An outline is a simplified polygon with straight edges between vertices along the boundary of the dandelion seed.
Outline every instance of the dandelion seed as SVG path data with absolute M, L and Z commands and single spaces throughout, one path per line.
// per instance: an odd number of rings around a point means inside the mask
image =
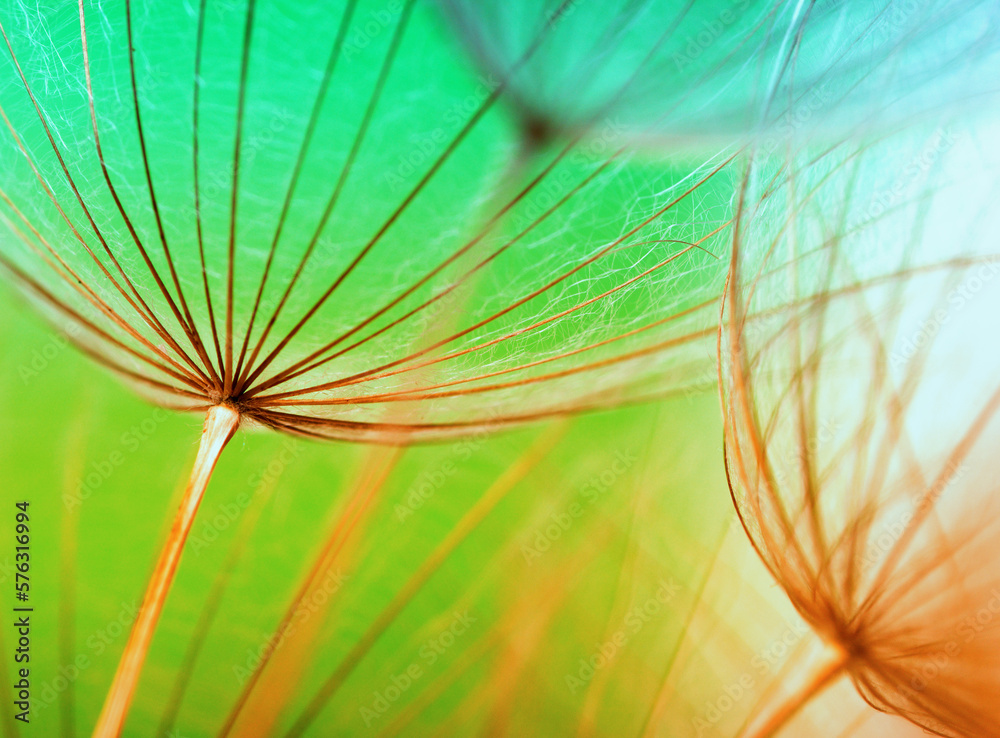
M 518 135 L 498 109 L 508 78 L 544 44 L 552 24 L 542 24 L 535 39 L 486 95 L 475 95 L 476 78 L 443 32 L 435 9 L 406 1 L 366 44 L 347 48 L 359 21 L 352 1 L 342 11 L 255 3 L 216 15 L 204 1 L 193 14 L 132 4 L 91 6 L 82 2 L 47 14 L 7 13 L 0 21 L 6 56 L 1 113 L 6 134 L 2 217 L 6 229 L 0 261 L 49 319 L 81 329 L 69 335 L 88 354 L 165 407 L 207 413 L 198 457 L 174 527 L 159 560 L 95 734 L 118 734 L 201 496 L 223 448 L 241 425 L 258 425 L 306 437 L 399 443 L 466 433 L 660 396 L 681 385 L 688 362 L 702 360 L 692 346 L 709 338 L 714 299 L 722 286 L 728 154 L 690 169 L 634 160 L 626 150 L 579 152 L 577 138 L 512 170 L 503 165 L 517 150 Z M 428 154 L 390 182 L 383 174 L 417 137 Z M 442 102 L 471 96 L 476 102 L 452 121 L 436 118 Z
M 1000 255 L 990 219 L 997 207 L 997 151 L 988 121 L 946 119 L 939 128 L 913 126 L 870 143 L 846 143 L 821 153 L 803 152 L 778 169 L 773 161 L 761 160 L 748 180 L 722 334 L 727 459 L 734 499 L 754 547 L 801 614 L 832 649 L 759 734 L 764 736 L 836 676 L 848 673 L 864 699 L 881 710 L 898 714 L 939 735 L 992 735 L 1000 728 L 1000 716 L 989 696 L 998 690 L 996 662 L 1000 638 L 992 610 L 1000 610 L 1000 571 L 996 566 L 996 467 L 992 456 L 1000 429 L 996 347 L 985 342 L 1000 293 L 991 278 L 1000 271 Z

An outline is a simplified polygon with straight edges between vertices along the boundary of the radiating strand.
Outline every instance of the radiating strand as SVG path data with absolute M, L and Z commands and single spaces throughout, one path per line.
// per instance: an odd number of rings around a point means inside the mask
M 178 323 L 210 373 L 211 367 L 206 358 L 186 305 L 182 302 L 185 313 L 183 317 L 161 276 L 153 264 L 131 220 L 127 214 L 109 174 L 101 142 L 93 92 L 87 34 L 83 0 L 79 0 L 78 7 L 84 73 L 91 121 L 96 152 L 106 185 L 133 241 L 154 281 L 167 303 Z M 165 248 L 172 275 L 181 300 L 183 299 L 169 253 Z M 131 50 L 131 39 L 128 44 Z
M 466 328 L 408 355 L 362 372 L 337 380 L 311 387 L 310 391 L 329 389 L 375 379 L 381 372 L 414 360 L 479 329 L 534 299 L 599 259 L 660 217 L 714 176 L 733 159 L 733 155 L 718 165 L 679 196 L 667 203 L 617 239 L 599 250 L 594 254 L 525 296 L 518 299 L 506 307 Z
M 125 0 L 125 7 L 130 80 L 137 131 L 146 183 L 149 193 L 151 206 L 164 254 L 185 320 L 182 324 L 195 350 L 203 362 L 208 373 L 216 384 L 220 384 L 221 380 L 207 353 L 180 283 L 175 263 L 167 240 L 155 191 L 147 150 L 136 80 L 131 10 L 131 0 Z M 87 81 L 91 104 L 91 113 L 94 118 L 95 140 L 97 127 L 93 109 L 93 96 L 90 86 L 89 64 L 85 53 L 85 66 L 87 70 Z M 80 0 L 81 33 L 86 46 L 86 40 L 83 11 L 83 0 Z M 165 289 L 164 293 L 176 315 L 176 308 Z M 131 224 L 128 224 L 129 229 L 135 237 Z M 104 168 L 103 156 L 100 162 Z M 124 213 L 119 203 L 119 207 L 124 217 Z M 160 277 L 154 274 L 158 282 Z M 116 204 L 118 199 L 115 194 Z
M 691 244 L 688 248 L 670 256 L 647 270 L 601 293 L 564 310 L 497 338 L 413 365 L 370 377 L 365 381 L 371 381 L 419 369 L 488 348 L 557 321 L 585 307 L 608 297 L 655 272 L 695 248 L 697 244 Z M 584 347 L 523 365 L 491 373 L 483 376 L 493 376 L 523 369 L 570 356 L 628 337 L 662 324 L 682 317 L 716 301 L 712 299 L 649 324 Z M 256 402 L 274 401 L 307 394 L 320 390 L 310 387 L 281 393 L 257 397 Z M 434 386 L 447 386 L 476 380 L 472 377 Z M 726 226 L 727 222 L 698 241 L 706 240 Z M 305 401 L 297 404 L 325 404 L 320 402 Z M 347 402 L 364 398 L 343 398 Z M 396 394 L 407 394 L 415 390 L 406 390 Z M 337 401 L 331 404 L 341 404 Z
M 318 358 L 401 302 L 480 242 L 492 229 L 576 147 L 597 120 L 612 108 L 634 82 L 642 68 L 649 62 L 658 48 L 670 38 L 691 6 L 690 1 L 674 23 L 667 28 L 631 75 L 610 99 L 592 116 L 592 120 L 578 131 L 552 161 L 515 196 L 485 223 L 479 233 L 393 300 L 329 343 L 271 377 L 264 385 L 252 389 L 254 393 L 312 370 L 348 352 L 398 325 L 452 292 L 545 220 L 563 204 L 592 181 L 628 148 L 623 145 L 594 171 L 516 237 L 505 244 L 439 293 L 381 329 L 352 344 L 345 349 L 323 359 Z M 518 68 L 526 63 L 551 26 L 551 19 L 536 41 L 510 71 L 507 79 L 503 80 L 497 89 L 504 88 Z M 561 6 L 551 18 L 557 18 L 562 11 Z M 483 106 L 493 103 L 488 99 Z M 246 384 L 258 375 L 259 370 Z
M 163 364 L 148 357 L 135 355 L 156 368 L 166 371 L 167 363 L 181 373 L 174 376 L 185 376 L 192 387 L 199 388 L 203 386 L 201 381 L 168 355 L 141 335 L 103 300 L 65 261 L 37 229 L 16 206 L 0 187 L 0 197 L 14 212 L 18 218 L 32 233 L 58 263 L 53 263 L 51 259 L 17 227 L 2 216 L 9 229 L 23 241 L 48 266 L 67 284 L 90 304 L 143 347 L 151 351 L 166 363 Z M 119 344 L 125 350 L 134 351 Z
M 286 221 L 298 183 L 328 91 L 329 85 L 338 64 L 346 36 L 357 4 L 357 0 L 348 0 L 315 99 L 288 185 L 276 228 L 271 243 L 258 290 L 256 295 L 235 371 L 237 389 L 243 385 L 243 367 L 251 336 L 275 255 Z M 249 362 L 253 363 L 280 309 L 279 305 L 254 349 Z
M 368 335 L 333 355 L 319 359 L 322 354 L 332 349 L 403 301 L 467 252 L 488 235 L 489 229 L 526 196 L 556 165 L 572 149 L 575 139 L 515 196 L 490 219 L 480 232 L 438 265 L 388 303 L 330 342 L 263 382 L 248 390 L 245 396 L 249 397 L 261 391 L 313 370 L 347 353 L 400 324 L 454 291 L 479 270 L 488 264 L 530 231 L 557 208 L 550 208 L 543 217 L 538 219 L 525 230 L 438 293 L 382 328 Z M 607 162 L 584 181 L 590 182 L 607 164 Z M 573 192 L 579 191 L 579 186 Z M 569 198 L 564 197 L 561 202 Z
M 916 376 L 919 372 L 917 366 L 911 365 L 908 375 L 903 382 L 903 388 L 902 392 L 903 398 L 896 401 L 905 403 L 905 397 L 908 390 L 911 394 L 916 385 L 915 380 Z M 888 277 L 895 280 L 895 294 L 898 296 L 906 280 L 896 278 L 904 275 L 901 274 L 894 275 Z M 881 466 L 884 471 L 888 463 L 888 454 L 878 454 L 878 456 L 883 456 Z M 938 268 L 942 265 L 931 265 L 913 270 L 913 273 L 926 270 L 928 268 Z M 891 439 L 896 436 L 891 432 L 885 437 L 885 443 L 891 443 Z M 877 476 L 872 479 L 872 485 L 878 485 Z M 895 413 L 895 417 L 900 421 L 899 413 Z M 861 306 L 867 311 L 862 301 Z M 915 364 L 920 364 L 920 362 L 915 362 Z M 885 352 L 884 347 L 881 351 Z M 830 272 L 832 278 L 832 269 Z M 829 303 L 824 301 L 825 305 Z M 760 274 L 758 272 L 758 280 Z M 897 427 L 900 424 L 896 423 Z M 849 599 L 853 599 L 851 596 Z
M 666 317 L 621 334 L 572 350 L 524 364 L 478 375 L 416 388 L 362 396 L 325 399 L 280 399 L 281 396 L 266 396 L 258 398 L 252 405 L 265 407 L 269 405 L 290 406 L 317 405 L 349 405 L 391 401 L 404 401 L 457 395 L 503 388 L 497 385 L 474 389 L 464 393 L 456 392 L 428 394 L 430 391 L 483 380 L 524 370 L 574 356 L 647 331 L 715 304 L 715 298 L 680 313 Z M 655 350 L 672 347 L 714 334 L 715 328 L 710 328 L 662 342 Z M 553 378 L 555 374 L 543 377 L 533 377 L 517 384 L 527 384 Z M 607 361 L 625 361 L 636 356 L 619 355 Z M 585 371 L 595 367 L 583 364 L 572 371 Z
M 142 307 L 142 311 L 111 275 L 101 261 L 91 252 L 90 248 L 72 225 L 74 232 L 106 276 L 149 326 L 198 374 L 203 376 L 200 368 L 180 346 L 165 328 L 155 313 L 148 305 L 124 270 L 108 244 L 84 200 L 67 166 L 42 110 L 21 67 L 2 22 L 0 22 L 0 33 L 3 37 L 20 79 L 44 130 L 55 155 L 71 189 L 100 243 L 134 297 Z M 16 136 L 16 132 L 4 114 L 4 119 L 12 133 Z M 29 159 L 26 151 L 18 138 L 18 146 Z M 61 207 L 57 205 L 64 218 L 69 222 Z
M 203 53 L 207 0 L 200 0 L 196 38 L 194 69 L 192 125 L 193 191 L 196 234 L 206 306 L 218 363 L 217 374 L 222 373 L 225 362 L 222 353 L 222 349 L 209 282 L 204 245 L 204 237 L 201 213 L 199 154 L 199 125 L 202 79 L 201 72 Z
M 734 383 L 736 388 L 735 395 L 741 400 L 744 417 L 748 419 L 755 417 L 749 407 L 746 388 L 750 381 L 750 363 L 746 360 L 740 340 L 744 327 L 745 317 L 739 311 L 740 304 L 736 298 L 737 283 L 731 276 L 729 288 L 730 318 L 729 325 L 731 354 L 730 361 L 741 369 Z M 761 440 L 753 433 L 756 468 L 766 479 L 766 492 L 777 513 L 784 537 L 790 544 L 799 558 L 800 570 L 806 570 L 808 559 L 792 532 L 792 523 L 782 497 L 776 493 L 776 487 L 769 464 L 760 445 Z M 768 248 L 763 263 L 751 284 L 743 304 L 748 304 L 765 268 L 767 260 L 778 244 L 777 235 Z M 745 177 L 740 190 L 737 214 L 737 225 L 734 231 L 734 243 L 740 232 L 740 222 L 745 212 L 745 196 L 749 179 Z M 735 274 L 740 251 L 735 244 L 732 253 L 731 274 Z M 732 446 L 732 453 L 742 458 L 743 450 L 737 446 Z M 782 231 L 792 223 L 791 213 L 782 225 Z M 809 194 L 815 194 L 818 190 L 818 184 Z M 776 578 L 781 579 L 780 573 L 772 571 Z M 759 508 L 759 499 L 753 503 Z M 720 361 L 721 357 L 721 335 L 720 331 Z
M 497 338 L 415 364 L 382 373 L 366 378 L 366 382 L 397 375 L 440 363 L 496 345 L 533 331 L 538 328 L 560 320 L 592 304 L 605 299 L 661 269 L 697 247 L 693 244 L 641 273 L 595 296 L 576 304 L 571 307 Z M 626 332 L 584 348 L 559 355 L 548 359 L 530 363 L 534 365 L 571 355 L 627 337 L 652 327 L 686 315 L 702 305 L 699 305 L 654 322 L 645 327 Z M 264 397 L 280 397 L 300 395 L 316 391 L 316 387 L 303 389 Z M 701 239 L 702 241 L 712 236 L 729 223 L 725 223 L 714 231 Z M 515 370 L 526 367 L 516 367 Z
M 247 11 L 243 34 L 241 63 L 239 76 L 234 149 L 232 164 L 232 188 L 230 200 L 230 217 L 227 256 L 225 337 L 225 361 L 223 375 L 223 395 L 229 397 L 233 384 L 233 326 L 235 258 L 239 180 L 247 81 L 250 59 L 254 15 L 256 6 L 256 0 L 248 0 Z
M 982 538 L 996 536 L 996 528 L 990 524 L 977 525 L 975 530 L 952 540 L 947 540 L 944 555 L 922 558 L 916 562 L 909 562 L 905 572 L 896 572 L 891 585 L 871 591 L 870 604 L 866 601 L 864 612 L 852 618 L 849 627 L 859 632 L 870 630 L 881 634 L 914 635 L 912 631 L 923 632 L 923 624 L 911 623 L 907 629 L 897 624 L 898 610 L 893 612 L 894 603 L 883 604 L 887 598 L 899 596 L 916 588 L 936 571 L 953 564 L 953 558 L 967 549 L 983 542 Z M 947 587 L 942 587 L 906 608 L 906 619 L 912 619 L 924 609 L 936 606 L 938 600 L 955 597 L 955 591 Z M 900 656 L 934 653 L 936 649 L 933 645 L 917 639 L 910 648 L 899 652 Z M 941 523 L 933 509 L 928 516 Z M 877 605 L 884 605 L 885 610 L 879 611 Z M 995 518 L 988 522 L 995 523 Z
M 500 82 L 481 104 L 427 171 L 346 268 L 334 281 L 330 286 L 254 371 L 250 373 L 244 383 L 244 388 L 250 385 L 280 353 L 288 343 L 315 314 L 319 309 L 398 220 L 425 187 L 442 167 L 471 131 L 493 106 L 505 89 L 510 77 Z M 534 40 L 525 53 L 510 72 L 511 75 L 530 58 L 538 48 L 551 24 L 546 24 L 545 28 Z M 557 15 L 573 0 L 562 0 Z
M 741 341 L 746 320 L 739 297 L 737 280 L 740 252 L 738 238 L 746 212 L 746 200 L 750 177 L 744 177 L 738 192 L 735 224 L 730 264 L 730 274 L 724 295 L 723 311 L 728 302 L 728 316 L 723 312 L 721 316 L 718 345 L 720 379 L 724 367 L 722 343 L 724 333 L 728 338 L 728 359 L 732 385 L 730 403 L 722 396 L 726 427 L 730 429 L 724 436 L 726 475 L 734 505 L 749 539 L 770 573 L 780 582 L 783 577 L 773 561 L 764 554 L 757 537 L 751 533 L 744 515 L 744 507 L 739 504 L 729 462 L 732 453 L 737 471 L 749 468 L 744 458 L 745 449 L 749 452 L 758 475 L 757 485 L 764 484 L 771 501 L 775 498 L 775 481 L 764 450 L 764 443 L 754 422 L 755 416 L 749 399 L 750 365 Z M 775 507 L 779 524 L 784 535 L 790 544 L 789 557 L 794 556 L 803 569 L 808 560 L 792 530 L 788 512 L 779 496 Z M 769 519 L 761 514 L 759 488 L 748 489 L 748 502 L 755 512 L 757 520 Z M 738 438 L 742 419 L 749 444 L 731 443 L 729 437 Z M 720 381 L 720 394 L 725 385 Z M 766 532 L 761 525 L 762 536 Z
M 279 342 L 275 349 L 265 358 L 257 369 L 253 371 L 253 364 L 279 314 L 301 275 L 337 205 L 364 142 L 396 58 L 414 8 L 415 0 L 407 0 L 396 26 L 367 105 L 333 190 L 318 223 L 294 273 L 256 345 L 247 364 L 246 377 L 239 382 L 237 391 L 241 392 L 297 334 L 309 319 L 349 275 L 366 254 L 371 245 L 362 250 L 307 313 Z
M 491 431 L 538 421 L 612 409 L 644 405 L 677 397 L 698 388 L 697 384 L 694 388 L 684 386 L 633 397 L 622 398 L 618 387 L 597 391 L 576 402 L 526 413 L 495 414 L 487 417 L 441 422 L 412 422 L 356 421 L 286 412 L 275 409 L 250 409 L 246 411 L 247 417 L 269 427 L 274 427 L 303 437 L 332 439 L 359 440 L 389 445 L 394 445 L 415 440 L 426 441 L 479 431 Z
M 140 385 L 146 386 L 172 394 L 205 401 L 205 393 L 186 390 L 149 377 L 146 373 L 128 368 L 110 358 L 104 354 L 84 344 L 74 342 L 78 349 L 100 364 L 120 375 Z
M 316 358 L 340 343 L 402 301 L 472 247 L 478 238 L 462 247 L 424 277 L 379 310 L 323 347 L 266 380 L 247 390 L 243 396 L 250 397 L 316 369 L 344 355 L 393 328 L 455 291 L 478 272 L 527 235 L 594 179 L 615 159 L 614 155 L 593 171 L 569 192 L 519 233 L 483 259 L 444 289 L 398 318 L 386 325 L 325 358 Z M 312 359 L 314 363 L 302 366 Z
M 904 408 L 909 404 L 920 386 L 919 380 L 930 354 L 930 346 L 920 349 L 910 362 L 902 379 L 894 383 L 888 381 L 889 374 L 885 367 L 889 354 L 882 334 L 890 335 L 902 317 L 903 311 L 897 308 L 890 319 L 880 324 L 859 292 L 853 299 L 858 309 L 867 318 L 859 322 L 862 328 L 867 330 L 875 350 L 877 363 L 871 380 L 866 407 L 876 407 L 883 402 L 887 408 L 883 416 L 888 418 L 888 427 L 884 433 L 880 446 L 875 446 L 871 436 L 876 426 L 874 422 L 865 424 L 867 428 L 858 429 L 858 449 L 874 448 L 875 467 L 867 483 L 856 477 L 851 489 L 862 490 L 869 499 L 877 499 L 877 490 L 881 489 L 889 473 L 892 448 L 902 448 L 910 453 L 909 466 L 920 477 L 919 461 L 908 445 L 900 442 L 906 435 Z M 855 568 L 849 567 L 845 579 L 843 595 L 845 602 L 855 603 Z M 902 279 L 893 284 L 888 304 L 898 306 L 903 304 L 903 291 L 910 283 Z M 859 541 L 852 538 L 852 561 Z M 860 464 L 857 474 L 861 475 Z
M 942 469 L 932 484 L 932 489 L 942 489 L 956 473 L 962 461 L 967 456 L 987 425 L 993 420 L 1000 408 L 1000 385 L 988 398 L 966 432 L 952 448 Z M 935 508 L 936 498 L 931 503 L 917 510 L 909 524 L 889 550 L 876 576 L 871 595 L 866 600 L 861 609 L 867 609 L 877 597 L 885 582 L 886 578 L 892 575 L 907 549 L 912 543 L 919 528 Z
M 886 694 L 882 688 L 883 684 L 894 685 L 905 684 L 912 679 L 911 673 L 903 666 L 880 660 L 870 660 L 865 662 L 863 671 L 851 674 L 856 683 L 865 687 L 864 691 L 859 691 L 862 698 L 873 710 L 885 711 L 885 705 L 890 705 L 905 719 L 920 724 L 929 717 L 944 725 L 959 723 L 967 725 L 971 722 L 976 731 L 969 735 L 988 736 L 993 730 L 993 725 L 984 725 L 977 719 L 981 706 L 978 699 L 972 697 L 974 704 L 955 702 L 955 695 L 941 695 L 934 690 L 925 690 L 920 693 L 918 705 L 911 692 L 900 694 L 890 687 L 892 693 Z M 880 706 L 870 699 L 869 694 L 875 695 L 882 701 Z M 878 676 L 882 684 L 878 684 L 871 680 L 872 675 Z M 907 700 L 907 705 L 899 705 L 900 696 Z
M 91 258 L 108 280 L 112 282 L 119 293 L 150 327 L 154 327 L 147 316 L 134 301 L 130 295 L 121 287 L 75 228 L 25 149 L 23 143 L 10 122 L 1 105 L 0 114 L 37 179 L 60 215 Z M 141 335 L 107 305 L 86 282 L 77 276 L 78 284 L 91 295 L 94 300 L 105 306 L 106 310 L 101 311 L 113 319 L 140 343 L 150 349 L 166 362 L 172 365 L 189 377 L 198 386 L 207 386 L 207 380 L 196 376 Z M 46 241 L 38 234 L 39 238 L 50 252 L 59 260 L 63 261 Z M 4 199 L 19 215 L 20 211 L 6 195 Z M 23 216 L 19 216 L 34 233 L 38 233 L 37 229 L 26 220 Z
M 102 340 L 120 349 L 196 390 L 203 389 L 199 383 L 162 365 L 112 336 L 54 295 L 43 285 L 0 254 L 0 264 L 26 286 L 75 323 Z M 123 373 L 132 373 L 109 358 L 103 356 L 87 347 L 72 336 L 68 336 L 69 340 L 83 350 L 100 357 L 101 361 Z M 164 385 L 151 378 L 143 376 L 144 382 L 165 388 L 169 387 L 171 392 L 202 398 L 204 394 L 200 392 L 192 392 L 168 385 Z
M 393 446 L 403 443 L 430 442 L 475 432 L 488 432 L 544 420 L 573 416 L 587 413 L 644 406 L 706 391 L 700 382 L 623 398 L 616 387 L 595 392 L 574 403 L 559 406 L 528 414 L 495 414 L 488 417 L 459 422 L 428 424 L 393 424 L 345 420 L 283 412 L 268 409 L 247 411 L 246 417 L 267 427 L 311 439 L 356 441 Z M 187 409 L 203 410 L 207 406 Z

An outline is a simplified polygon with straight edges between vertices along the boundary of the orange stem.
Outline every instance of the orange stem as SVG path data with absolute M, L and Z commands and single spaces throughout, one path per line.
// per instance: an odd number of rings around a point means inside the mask
M 152 574 L 136 621 L 133 627 L 93 734 L 93 738 L 117 738 L 121 733 L 129 707 L 137 686 L 143 664 L 182 554 L 184 545 L 210 477 L 221 452 L 236 431 L 239 421 L 239 414 L 229 406 L 217 405 L 208 411 L 196 460 L 177 514 Z
M 771 738 L 809 701 L 843 673 L 848 661 L 847 653 L 837 645 L 826 645 L 808 666 L 800 685 L 781 699 L 776 705 L 760 714 L 741 734 L 741 738 Z

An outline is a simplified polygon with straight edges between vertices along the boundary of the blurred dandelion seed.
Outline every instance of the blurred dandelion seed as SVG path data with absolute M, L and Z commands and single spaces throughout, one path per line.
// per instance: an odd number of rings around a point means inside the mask
M 1000 393 L 996 387 L 997 350 L 980 339 L 996 315 L 997 289 L 982 287 L 1000 268 L 1000 254 L 990 220 L 998 208 L 997 150 L 976 121 L 962 120 L 963 131 L 937 159 L 923 184 L 895 189 L 894 203 L 872 215 L 867 194 L 914 175 L 913 152 L 940 141 L 940 132 L 913 126 L 871 143 L 848 143 L 824 152 L 792 152 L 774 177 L 776 162 L 762 157 L 747 179 L 721 333 L 723 396 L 726 409 L 726 455 L 734 501 L 755 548 L 804 618 L 829 645 L 832 654 L 815 662 L 801 692 L 779 705 L 768 730 L 782 724 L 796 708 L 838 675 L 848 674 L 867 703 L 902 716 L 939 735 L 993 735 L 1000 729 L 1000 716 L 988 695 L 997 693 L 997 633 L 992 614 L 972 626 L 980 612 L 989 613 L 1000 579 L 996 565 L 995 447 Z M 953 321 L 949 314 L 964 307 L 969 280 L 976 280 L 975 307 Z M 898 345 L 910 346 L 909 360 L 898 361 Z

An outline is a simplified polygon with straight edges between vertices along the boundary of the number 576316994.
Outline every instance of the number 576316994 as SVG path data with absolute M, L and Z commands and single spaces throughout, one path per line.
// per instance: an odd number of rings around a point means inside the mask
M 15 526 L 15 539 L 16 543 L 15 550 L 15 597 L 22 602 L 27 601 L 30 588 L 30 536 L 28 508 L 29 504 L 26 500 L 16 503 Z

